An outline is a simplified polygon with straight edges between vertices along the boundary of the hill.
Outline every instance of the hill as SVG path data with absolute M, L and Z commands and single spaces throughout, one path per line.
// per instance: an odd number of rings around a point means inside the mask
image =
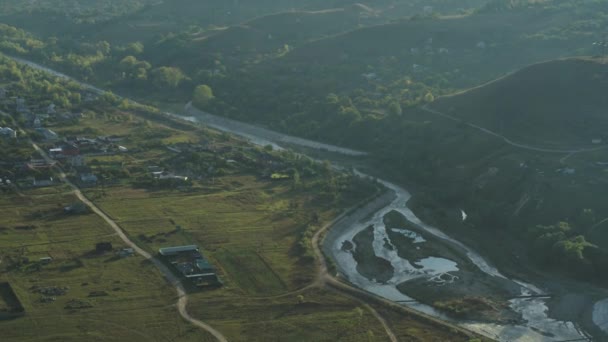
M 591 140 L 608 138 L 608 116 L 606 110 L 608 99 L 605 95 L 608 84 L 608 65 L 598 60 L 584 59 L 567 59 L 542 63 L 531 66 L 488 84 L 457 95 L 442 98 L 432 104 L 433 108 L 489 129 L 519 142 L 560 147 L 583 147 L 591 144 Z
M 295 46 L 299 46 L 315 39 L 319 39 L 354 29 L 361 25 L 368 25 L 378 22 L 377 14 L 372 10 L 363 6 L 351 6 L 347 8 L 338 8 L 319 11 L 297 11 L 277 13 L 256 18 L 237 25 L 230 26 L 226 28 L 206 31 L 202 30 L 191 35 L 179 35 L 150 46 L 145 55 L 146 59 L 154 63 L 178 65 L 185 70 L 193 70 L 207 63 L 213 63 L 220 56 L 226 57 L 225 62 L 232 64 L 239 64 L 249 61 L 254 61 L 258 62 L 263 59 L 286 53 Z

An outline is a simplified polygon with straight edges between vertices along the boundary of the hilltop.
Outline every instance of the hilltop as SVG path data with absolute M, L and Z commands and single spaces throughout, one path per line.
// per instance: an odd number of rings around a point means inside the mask
M 608 65 L 599 60 L 577 58 L 545 62 L 530 66 L 484 86 L 478 87 L 457 95 L 444 97 L 431 104 L 432 108 L 449 114 L 494 131 L 518 142 L 566 148 L 590 145 L 592 140 L 608 138 L 608 117 L 605 111 L 608 101 L 605 92 L 608 82 Z

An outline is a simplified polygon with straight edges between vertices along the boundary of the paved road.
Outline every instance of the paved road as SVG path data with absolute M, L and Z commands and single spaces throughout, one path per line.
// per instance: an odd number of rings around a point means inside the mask
M 260 137 L 264 137 L 264 140 L 279 144 L 284 143 L 301 146 L 313 149 L 327 151 L 352 156 L 364 156 L 368 153 L 338 146 L 327 144 L 282 133 L 251 124 L 208 113 L 195 108 L 191 102 L 185 105 L 185 112 L 198 120 L 196 121 L 217 129 L 239 135 L 254 140 L 260 140 Z
M 180 279 L 174 275 L 172 271 L 159 260 L 130 240 L 119 225 L 96 205 L 86 197 L 76 185 L 69 180 L 64 172 L 57 165 L 60 175 L 60 179 L 66 184 L 72 188 L 75 195 L 96 214 L 106 222 L 127 245 L 135 250 L 138 254 L 151 261 L 161 272 L 167 281 L 176 289 L 178 296 L 177 308 L 180 314 L 186 321 L 205 330 L 215 337 L 219 342 L 227 342 L 227 339 L 218 331 L 206 323 L 192 318 L 187 311 L 188 296 Z M 32 145 L 48 163 L 53 160 L 39 146 L 32 142 Z
M 604 145 L 596 147 L 590 148 L 566 149 L 554 149 L 534 146 L 515 142 L 506 137 L 505 136 L 488 129 L 472 123 L 464 121 L 460 118 L 429 108 L 428 104 L 422 107 L 424 111 L 438 115 L 455 122 L 463 123 L 470 127 L 492 136 L 496 137 L 502 140 L 506 143 L 512 146 L 523 149 L 540 152 L 549 153 L 561 153 L 571 154 L 596 151 L 600 150 L 607 149 L 608 145 Z

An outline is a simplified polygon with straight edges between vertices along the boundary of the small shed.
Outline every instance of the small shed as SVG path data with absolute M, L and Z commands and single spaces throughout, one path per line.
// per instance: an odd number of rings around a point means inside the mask
M 39 259 L 39 263 L 45 265 L 50 264 L 53 260 L 53 258 L 51 257 L 43 257 Z

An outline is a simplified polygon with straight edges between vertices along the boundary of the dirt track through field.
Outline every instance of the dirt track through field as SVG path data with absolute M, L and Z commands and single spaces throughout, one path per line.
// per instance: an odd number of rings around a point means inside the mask
M 75 196 L 91 209 L 97 215 L 104 220 L 129 247 L 133 248 L 136 253 L 151 261 L 160 271 L 168 282 L 176 289 L 178 297 L 177 307 L 180 314 L 186 321 L 206 331 L 212 335 L 220 342 L 227 342 L 228 340 L 217 330 L 205 322 L 195 319 L 187 312 L 188 296 L 180 279 L 176 276 L 159 260 L 130 240 L 119 225 L 94 203 L 87 198 L 77 186 L 69 180 L 63 170 L 57 167 L 59 171 L 61 180 L 67 185 L 72 188 Z M 48 163 L 53 161 L 39 146 L 32 142 L 34 148 Z

